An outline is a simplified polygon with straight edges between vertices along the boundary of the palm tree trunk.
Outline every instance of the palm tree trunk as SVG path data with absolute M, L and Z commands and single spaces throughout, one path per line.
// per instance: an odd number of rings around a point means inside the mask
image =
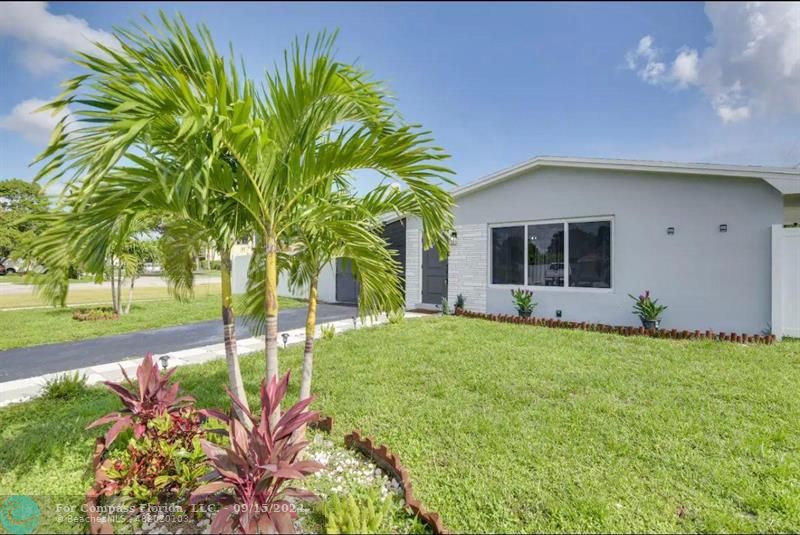
M 231 273 L 232 264 L 229 250 L 225 249 L 220 251 L 221 259 L 221 282 L 222 304 L 222 316 L 224 340 L 230 390 L 244 406 L 249 409 L 239 363 L 235 330 L 235 320 L 233 308 Z M 239 420 L 249 429 L 253 424 L 238 405 L 234 404 L 234 409 Z
M 266 269 L 265 292 L 265 313 L 266 319 L 265 328 L 266 332 L 265 343 L 266 369 L 266 377 L 268 382 L 278 375 L 278 346 L 277 342 L 278 326 L 277 274 L 277 239 L 271 235 L 266 242 Z M 270 421 L 272 425 L 276 424 L 280 415 L 280 408 L 278 405 L 270 416 Z
M 314 335 L 316 328 L 316 317 L 318 294 L 318 277 L 315 275 L 311 280 L 309 286 L 308 308 L 305 329 L 305 336 L 304 355 L 299 399 L 302 400 L 311 396 L 311 387 L 313 364 Z M 295 440 L 302 440 L 305 435 L 305 425 L 304 425 L 295 432 Z
M 300 389 L 300 401 L 311 396 L 311 387 L 313 363 L 313 358 L 314 336 L 316 328 L 316 317 L 318 293 L 318 284 L 317 275 L 310 280 L 307 317 L 305 328 L 305 335 L 304 356 Z
M 131 307 L 133 298 L 133 293 L 134 289 L 135 277 L 132 276 L 130 282 L 129 290 L 128 295 L 128 300 L 125 311 L 125 314 L 129 314 L 130 312 Z
M 121 302 L 122 294 L 123 272 L 123 268 L 121 262 L 119 268 L 117 272 L 116 297 L 117 306 L 118 310 L 117 313 L 122 315 L 124 311 L 123 311 Z
M 114 258 L 112 255 L 110 265 L 110 276 L 112 299 L 112 309 L 115 314 L 119 314 L 115 284 L 115 277 L 116 277 L 114 265 Z

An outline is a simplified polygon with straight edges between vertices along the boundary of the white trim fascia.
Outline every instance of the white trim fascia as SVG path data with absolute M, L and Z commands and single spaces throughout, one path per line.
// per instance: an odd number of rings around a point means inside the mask
M 750 178 L 759 178 L 765 180 L 783 194 L 800 193 L 800 169 L 794 168 L 749 166 L 695 163 L 682 163 L 653 161 L 542 156 L 532 159 L 489 175 L 469 184 L 454 189 L 450 193 L 456 198 L 486 188 L 497 183 L 540 167 L 583 168 L 593 169 L 648 172 Z
M 771 318 L 771 332 L 780 341 L 783 334 L 783 319 L 782 309 L 783 305 L 782 284 L 782 274 L 781 270 L 783 257 L 783 252 L 782 247 L 784 230 L 783 225 L 775 225 L 771 227 Z
M 378 218 L 381 223 L 386 224 L 392 223 L 403 219 L 408 217 L 406 214 L 400 214 L 396 212 L 389 212 L 391 213 L 386 213 L 382 215 Z

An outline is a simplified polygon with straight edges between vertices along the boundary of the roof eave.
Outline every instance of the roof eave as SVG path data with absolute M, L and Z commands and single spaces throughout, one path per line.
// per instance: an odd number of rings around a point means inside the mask
M 489 175 L 470 184 L 454 189 L 451 193 L 456 198 L 482 189 L 540 167 L 585 168 L 593 169 L 700 175 L 705 175 L 763 179 L 783 194 L 800 193 L 800 169 L 709 164 L 698 164 L 629 160 L 599 159 L 556 157 L 538 157 Z

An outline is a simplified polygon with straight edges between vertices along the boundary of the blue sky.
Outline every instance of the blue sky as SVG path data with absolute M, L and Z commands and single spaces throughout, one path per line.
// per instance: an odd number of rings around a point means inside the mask
M 800 164 L 800 31 L 799 4 L 756 6 L 691 3 L 636 4 L 404 3 L 393 4 L 333 3 L 288 4 L 222 3 L 65 3 L 19 5 L 0 14 L 0 178 L 32 176 L 28 163 L 45 144 L 49 118 L 29 115 L 33 103 L 56 96 L 59 82 L 77 71 L 64 61 L 65 49 L 105 33 L 146 13 L 181 11 L 190 21 L 207 23 L 220 49 L 230 41 L 245 60 L 250 77 L 260 78 L 295 36 L 339 28 L 338 58 L 360 64 L 389 85 L 405 118 L 433 131 L 437 143 L 451 154 L 457 182 L 464 183 L 536 155 L 589 156 L 774 165 Z

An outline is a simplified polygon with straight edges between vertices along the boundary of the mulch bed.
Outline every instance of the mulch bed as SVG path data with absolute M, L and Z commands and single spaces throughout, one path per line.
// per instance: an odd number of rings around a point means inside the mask
M 119 315 L 115 313 L 111 307 L 95 307 L 93 308 L 78 308 L 73 310 L 72 316 L 74 320 L 81 321 L 114 320 L 119 319 Z

